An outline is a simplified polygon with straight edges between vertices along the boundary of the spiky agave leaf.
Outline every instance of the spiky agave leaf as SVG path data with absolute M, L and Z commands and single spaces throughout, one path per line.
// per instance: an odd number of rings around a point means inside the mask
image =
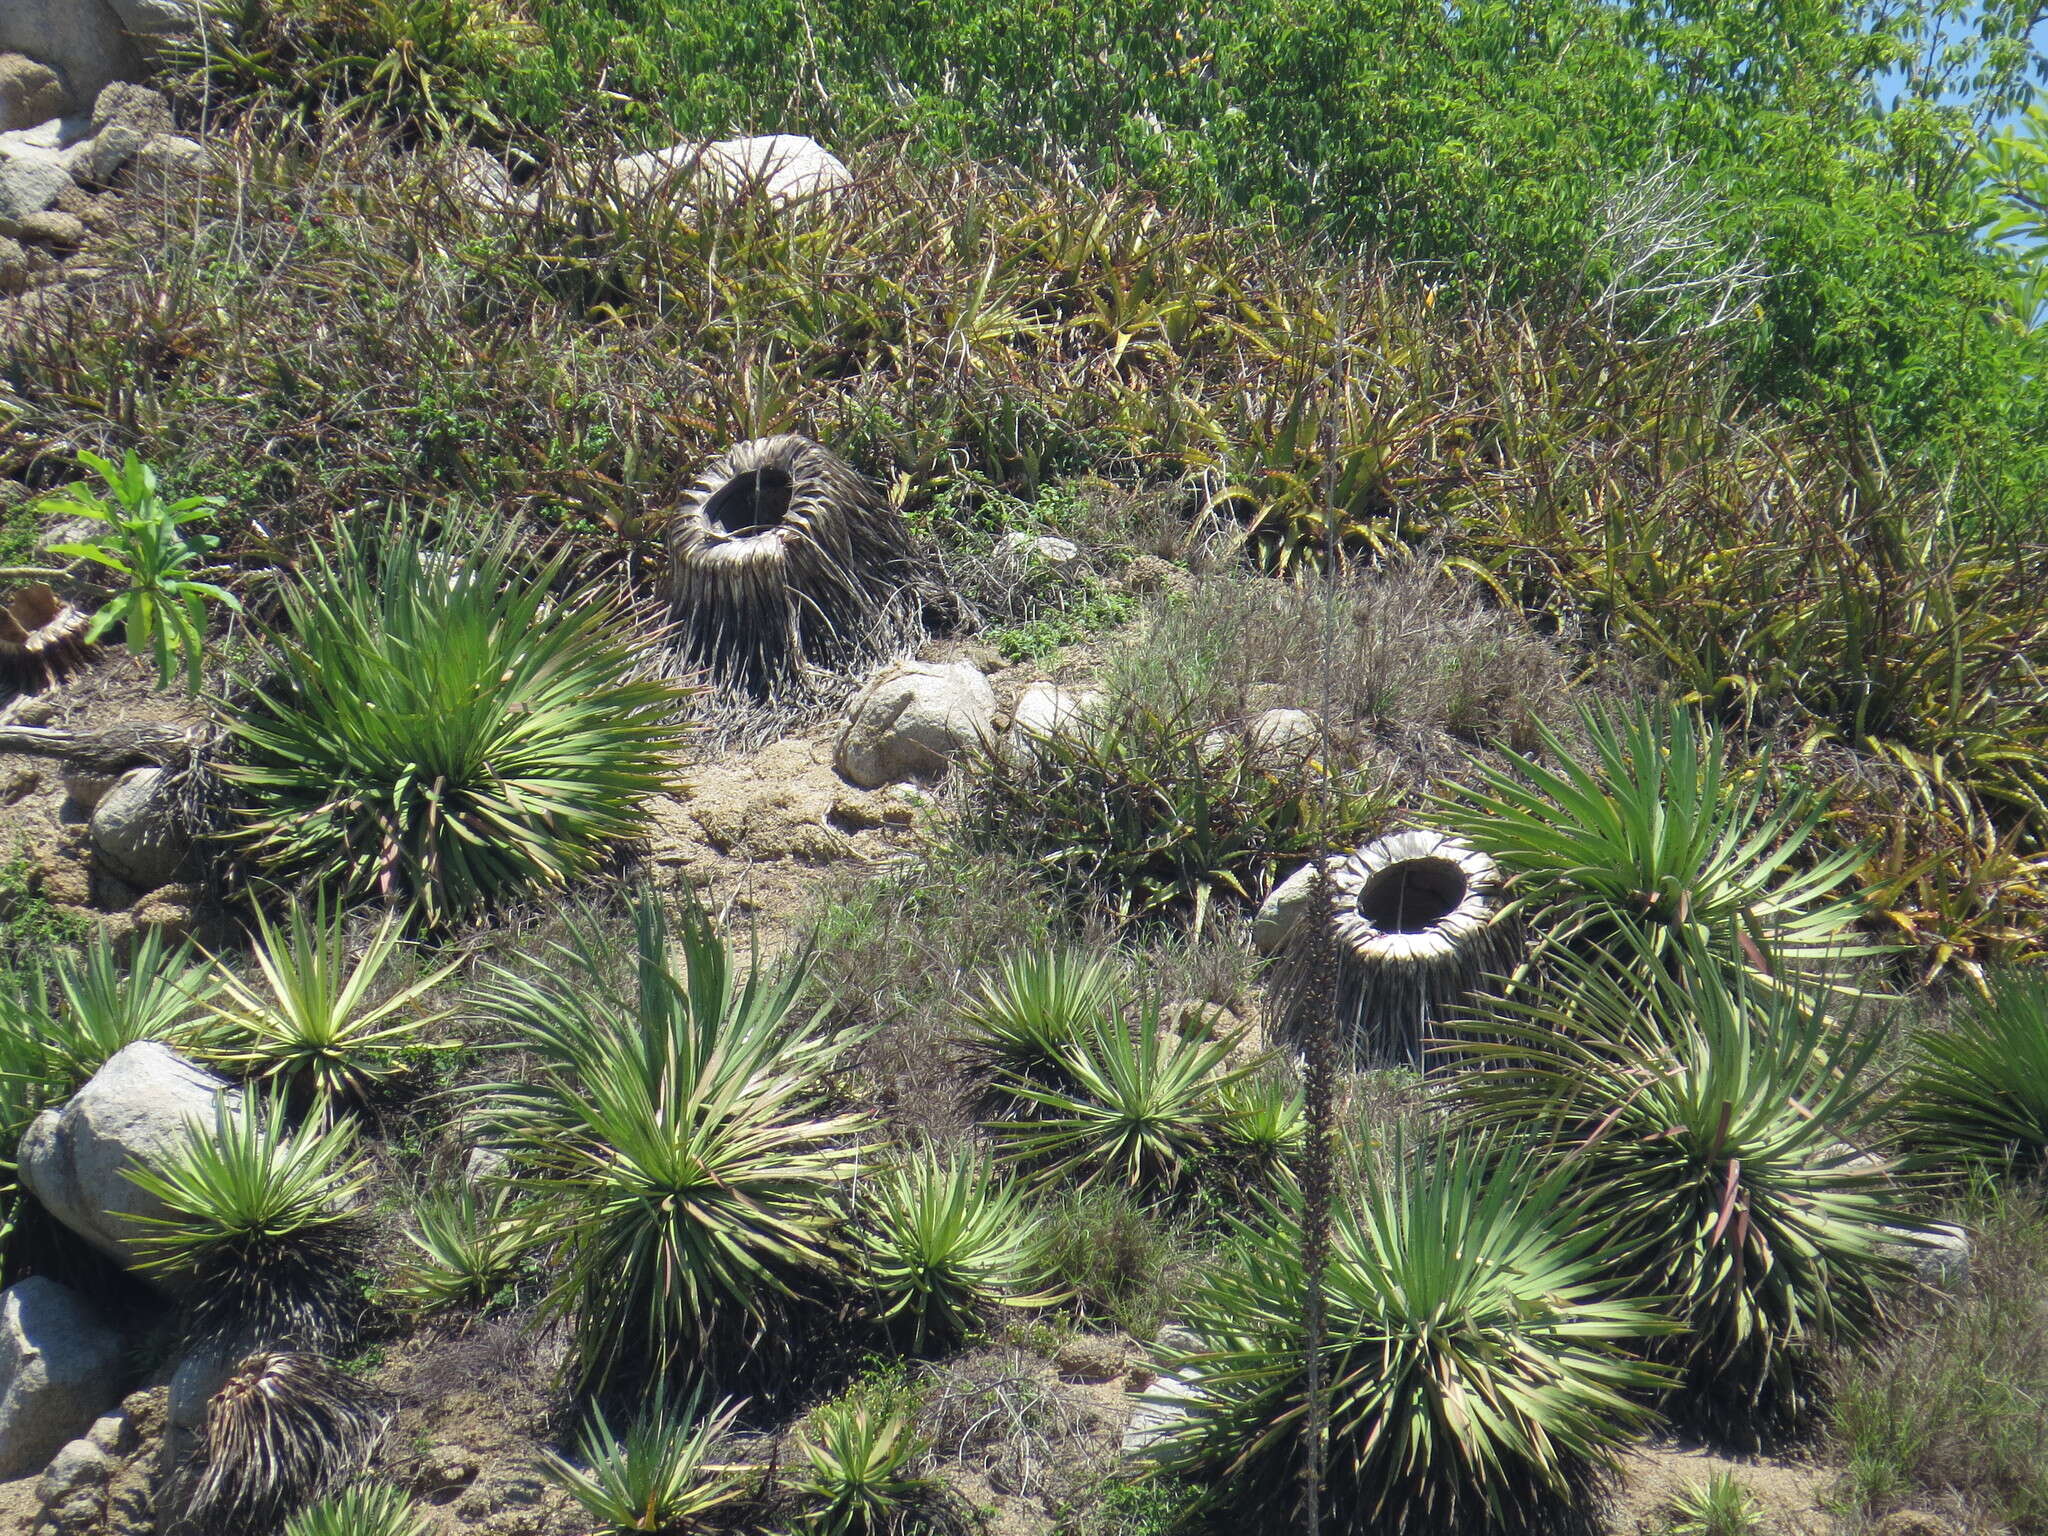
M 924 1147 L 897 1166 L 867 1179 L 849 1239 L 863 1286 L 874 1296 L 883 1320 L 910 1322 L 913 1349 L 922 1350 L 929 1343 L 952 1344 L 973 1334 L 987 1314 L 1000 1307 L 1037 1307 L 1051 1304 L 1059 1295 L 1042 1287 L 1037 1224 L 1014 1185 L 998 1176 L 986 1155 L 958 1149 L 946 1154 Z
M 798 435 L 786 434 L 739 443 L 707 468 L 669 520 L 670 596 L 694 660 L 723 677 L 770 690 L 809 663 L 832 660 L 856 650 L 889 598 L 907 582 L 909 543 L 900 515 L 858 472 L 825 447 Z
M 962 1010 L 966 1049 L 978 1062 L 1016 1075 L 1044 1079 L 1058 1075 L 1063 1054 L 1085 1030 L 1116 1007 L 1120 990 L 1114 965 L 1108 957 L 1077 950 L 1057 949 L 1006 957 L 995 974 L 978 977 L 976 993 Z
M 594 1409 L 576 1444 L 574 1461 L 549 1452 L 543 1458 L 544 1473 L 609 1533 L 665 1533 L 705 1529 L 705 1518 L 746 1493 L 755 1468 L 712 1462 L 716 1442 L 727 1432 L 742 1405 L 722 1401 L 706 1415 L 694 1395 L 672 1410 L 660 1391 L 621 1437 L 611 1427 L 601 1409 Z
M 1994 1164 L 2009 1161 L 2028 1171 L 2039 1170 L 2048 1159 L 2048 976 L 2017 968 L 1989 973 L 1984 995 L 1966 1000 L 1947 1023 L 1925 1027 L 1915 1037 L 1913 1063 L 1900 1097 L 1899 1111 L 1914 1145 L 1936 1155 Z
M 359 1485 L 325 1497 L 299 1511 L 286 1522 L 281 1536 L 427 1536 L 426 1519 L 405 1491 L 388 1485 Z
M 1667 706 L 1621 716 L 1588 707 L 1582 721 L 1594 761 L 1582 764 L 1564 740 L 1546 727 L 1542 736 L 1552 768 L 1503 748 L 1514 772 L 1475 762 L 1472 780 L 1437 798 L 1438 813 L 1450 827 L 1509 871 L 1516 896 L 1551 930 L 1592 930 L 1597 940 L 1625 921 L 1642 927 L 1660 949 L 1680 941 L 1720 947 L 1731 962 L 1744 944 L 1757 955 L 1803 964 L 1843 953 L 1844 934 L 1865 912 L 1861 900 L 1843 892 L 1863 859 L 1859 849 L 1806 857 L 1827 803 L 1817 792 L 1787 788 L 1772 807 L 1766 800 L 1764 763 L 1754 764 L 1748 786 L 1731 774 L 1724 733 L 1686 706 Z
M 1201 1160 L 1219 1147 L 1225 1115 L 1220 1093 L 1255 1067 L 1228 1065 L 1242 1032 L 1217 1037 L 1201 1029 L 1182 1035 L 1164 1025 L 1156 1002 L 1148 1002 L 1131 1017 L 1119 1013 L 1091 1020 L 1061 1056 L 1057 1080 L 1046 1084 L 1012 1073 L 999 1086 L 1029 1111 L 1024 1117 L 990 1127 L 1007 1156 L 1032 1168 L 1039 1181 L 1088 1185 L 1107 1179 L 1153 1193 L 1172 1193 L 1189 1185 Z
M 334 550 L 282 588 L 288 626 L 269 648 L 265 673 L 245 679 L 225 718 L 238 758 L 221 770 L 251 801 L 243 839 L 266 867 L 347 893 L 410 899 L 431 926 L 537 888 L 560 888 L 597 867 L 612 845 L 645 829 L 647 801 L 672 787 L 673 718 L 685 691 L 641 675 L 618 603 L 564 580 L 563 558 L 525 564 L 517 530 L 447 552 L 428 550 L 414 531 L 390 528 L 368 535 L 343 527 Z
M 800 961 L 772 980 L 757 970 L 736 984 L 724 945 L 701 910 L 687 909 L 675 933 L 655 897 L 643 894 L 634 905 L 635 944 L 629 983 L 621 988 L 607 943 L 586 925 L 555 956 L 557 973 L 537 980 L 502 973 L 485 996 L 533 1065 L 527 1081 L 492 1086 L 482 1100 L 519 1156 L 534 1236 L 556 1246 L 559 1278 L 543 1304 L 548 1315 L 573 1319 L 581 1379 L 593 1387 L 624 1377 L 681 1377 L 726 1382 L 754 1370 L 766 1381 L 786 1380 L 804 1322 L 816 1318 L 812 1292 L 839 1267 L 837 1193 L 859 1166 L 869 1122 L 829 1106 L 829 1081 L 852 1040 L 820 1034 L 817 1019 L 797 1011 L 808 973 Z
M 229 1380 L 207 1404 L 200 1440 L 198 1466 L 173 1493 L 185 1528 L 215 1536 L 241 1536 L 270 1529 L 291 1512 L 360 1474 L 391 1418 L 393 1406 L 385 1396 L 317 1354 L 262 1350 L 241 1359 Z
M 460 1307 L 486 1305 L 517 1280 L 534 1242 L 534 1234 L 512 1206 L 510 1186 L 501 1185 L 480 1192 L 464 1184 L 421 1200 L 412 1208 L 413 1226 L 405 1235 L 416 1251 L 393 1280 L 390 1293 L 408 1308 L 425 1313 Z
M 163 1201 L 169 1215 L 139 1218 L 155 1228 L 142 1242 L 145 1269 L 168 1280 L 189 1297 L 194 1333 L 213 1340 L 325 1345 L 345 1337 L 351 1312 L 361 1301 L 353 1270 L 362 1250 L 362 1221 L 352 1207 L 369 1175 L 352 1120 L 308 1121 L 293 1130 L 279 1098 L 239 1107 L 225 1093 L 216 1099 L 213 1125 L 190 1122 L 185 1140 L 155 1168 L 134 1164 L 123 1171 L 134 1184 Z
M 228 972 L 222 979 L 227 1001 L 214 1009 L 224 1037 L 212 1054 L 243 1072 L 313 1096 L 324 1109 L 343 1099 L 361 1099 L 377 1081 L 396 1070 L 398 1053 L 415 1043 L 426 1026 L 447 1016 L 448 1010 L 413 1015 L 411 1007 L 460 966 L 455 960 L 379 997 L 379 982 L 403 949 L 398 914 L 387 913 L 352 964 L 346 912 L 331 905 L 323 891 L 312 907 L 295 901 L 279 925 L 259 908 L 256 913 L 255 976 L 247 980 Z
M 1322 1353 L 1329 1415 L 1323 1528 L 1329 1533 L 1542 1532 L 1573 1528 L 1600 1477 L 1652 1416 L 1639 1400 L 1661 1377 L 1629 1353 L 1668 1326 L 1642 1305 L 1610 1297 L 1594 1247 L 1596 1234 L 1560 1207 L 1557 1184 L 1506 1143 L 1441 1139 L 1393 1145 L 1382 1167 L 1355 1168 L 1333 1213 L 1324 1286 L 1329 1321 Z M 1199 1282 L 1187 1315 L 1200 1348 L 1168 1352 L 1163 1363 L 1193 1383 L 1188 1415 L 1150 1451 L 1163 1466 L 1206 1483 L 1213 1503 L 1254 1523 L 1292 1505 L 1299 1482 L 1307 1385 L 1302 1232 L 1293 1202 L 1266 1198 L 1255 1216 L 1232 1219 L 1227 1253 Z
M 1499 1001 L 1481 1022 L 1454 1091 L 1486 1122 L 1539 1133 L 1586 1213 L 1606 1227 L 1609 1272 L 1626 1294 L 1654 1301 L 1683 1327 L 1658 1353 L 1681 1372 L 1670 1411 L 1737 1445 L 1758 1446 L 1800 1426 L 1813 1405 L 1818 1352 L 1861 1337 L 1878 1321 L 1883 1289 L 1906 1272 L 1901 1244 L 1919 1224 L 1900 1211 L 1883 1162 L 1862 1153 L 1877 1113 L 1872 1061 L 1882 1041 L 1837 1019 L 1828 992 L 1770 985 L 1694 943 L 1673 967 L 1596 955 L 1559 955 L 1548 987 Z

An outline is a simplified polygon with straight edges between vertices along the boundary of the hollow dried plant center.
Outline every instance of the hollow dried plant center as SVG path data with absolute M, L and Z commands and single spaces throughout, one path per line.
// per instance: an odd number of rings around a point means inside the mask
M 731 538 L 751 537 L 779 528 L 787 514 L 794 494 L 794 480 L 787 470 L 772 465 L 735 475 L 703 504 L 702 515 L 715 529 Z
M 1354 902 L 1359 915 L 1382 933 L 1425 933 L 1456 911 L 1466 900 L 1470 887 L 1465 871 L 1453 860 L 1430 857 L 1398 861 L 1379 871 L 1364 882 Z

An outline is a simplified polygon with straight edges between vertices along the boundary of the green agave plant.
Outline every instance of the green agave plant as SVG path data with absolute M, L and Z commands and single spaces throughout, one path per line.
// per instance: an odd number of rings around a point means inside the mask
M 413 1015 L 412 1007 L 460 966 L 454 961 L 379 997 L 382 976 L 404 951 L 397 914 L 387 914 L 352 964 L 346 912 L 329 904 L 324 892 L 312 908 L 295 902 L 279 925 L 258 909 L 253 979 L 223 974 L 226 1000 L 215 1008 L 221 1037 L 212 1054 L 246 1073 L 313 1096 L 323 1106 L 364 1097 L 379 1080 L 398 1069 L 400 1053 L 415 1045 L 427 1026 L 447 1016 L 448 1010 Z
M 282 1536 L 427 1536 L 427 1521 L 407 1493 L 389 1485 L 361 1485 L 324 1498 L 296 1513 L 285 1524 Z
M 702 1414 L 694 1396 L 672 1411 L 665 1396 L 657 1394 L 649 1409 L 620 1437 L 597 1409 L 577 1441 L 574 1461 L 551 1453 L 544 1458 L 544 1470 L 608 1536 L 647 1532 L 662 1536 L 712 1529 L 706 1519 L 746 1493 L 757 1468 L 712 1462 L 713 1449 L 738 1414 L 738 1405 L 722 1402 L 708 1415 Z
M 351 1121 L 289 1123 L 280 1097 L 238 1108 L 221 1095 L 211 1127 L 193 1122 L 184 1141 L 156 1169 L 137 1164 L 125 1170 L 128 1179 L 163 1202 L 169 1215 L 141 1218 L 157 1229 L 142 1242 L 145 1270 L 172 1281 L 191 1298 L 194 1328 L 201 1336 L 304 1345 L 331 1343 L 345 1334 L 350 1308 L 361 1299 L 354 1271 L 361 1248 L 360 1220 L 351 1207 L 368 1181 L 368 1166 Z
M 160 930 L 150 929 L 125 962 L 104 934 L 96 936 L 80 955 L 60 955 L 53 968 L 59 1002 L 49 1035 L 50 1047 L 72 1083 L 82 1084 L 120 1050 L 141 1040 L 156 1040 L 179 1046 L 203 1045 L 210 1031 L 202 1024 L 208 1004 L 218 991 L 222 980 L 188 941 L 171 949 Z
M 685 691 L 637 674 L 633 645 L 617 605 L 586 588 L 564 588 L 561 558 L 530 567 L 519 562 L 515 533 L 448 553 L 428 550 L 410 530 L 359 533 L 344 526 L 333 551 L 282 590 L 288 630 L 269 648 L 267 673 L 248 678 L 225 714 L 237 758 L 222 769 L 251 802 L 244 836 L 253 854 L 269 868 L 343 892 L 412 901 L 428 924 L 440 926 L 483 906 L 540 888 L 559 888 L 596 867 L 610 846 L 644 829 L 646 802 L 672 786 L 673 719 Z
M 1836 1018 L 1828 992 L 1771 985 L 1690 943 L 1671 969 L 1648 968 L 1599 956 L 1558 956 L 1552 983 L 1542 991 L 1499 1002 L 1475 1030 L 1455 1092 L 1484 1122 L 1542 1133 L 1590 1222 L 1603 1227 L 1609 1275 L 1683 1326 L 1657 1353 L 1681 1372 L 1671 1412 L 1735 1444 L 1754 1447 L 1800 1427 L 1812 1410 L 1818 1352 L 1865 1335 L 1878 1319 L 1884 1287 L 1906 1273 L 1903 1249 L 1917 1223 L 1900 1210 L 1883 1164 L 1856 1151 L 1871 1138 L 1877 1110 L 1872 1062 L 1882 1040 Z
M 913 1349 L 958 1342 L 974 1333 L 987 1313 L 998 1307 L 1037 1307 L 1059 1300 L 1058 1293 L 1041 1289 L 1037 1222 L 1014 1186 L 996 1175 L 987 1156 L 958 1150 L 945 1155 L 928 1148 L 867 1181 L 849 1240 L 863 1282 L 885 1320 L 909 1322 Z
M 1084 1187 L 1106 1179 L 1149 1192 L 1173 1193 L 1190 1187 L 1200 1163 L 1222 1143 L 1227 1116 L 1220 1094 L 1256 1069 L 1227 1065 L 1237 1037 L 1177 1033 L 1162 1022 L 1156 1003 L 1149 1003 L 1130 1019 L 1119 1014 L 1093 1019 L 1061 1055 L 1059 1080 L 1047 1085 L 1013 1073 L 1000 1080 L 1000 1090 L 1013 1098 L 1025 1115 L 989 1127 L 1008 1157 L 1032 1168 L 1037 1181 Z
M 535 1237 L 512 1207 L 510 1187 L 499 1186 L 480 1193 L 463 1183 L 451 1191 L 425 1198 L 413 1207 L 413 1226 L 405 1235 L 416 1252 L 401 1266 L 389 1289 L 394 1299 L 414 1312 L 429 1313 L 453 1308 L 486 1306 L 517 1281 Z
M 1293 1165 L 1305 1142 L 1306 1112 L 1302 1086 L 1287 1073 L 1270 1067 L 1226 1084 L 1219 1093 L 1222 1116 L 1220 1128 L 1224 1144 L 1252 1170 L 1268 1177 L 1292 1178 Z
M 1709 943 L 1798 962 L 1841 953 L 1843 935 L 1865 912 L 1849 888 L 1863 857 L 1857 849 L 1814 856 L 1814 834 L 1827 807 L 1824 796 L 1794 787 L 1767 805 L 1764 762 L 1755 763 L 1746 786 L 1730 772 L 1725 735 L 1686 706 L 1668 706 L 1621 717 L 1588 708 L 1582 725 L 1594 759 L 1577 761 L 1567 742 L 1545 727 L 1541 735 L 1553 767 L 1504 749 L 1513 772 L 1476 762 L 1471 782 L 1436 800 L 1442 821 L 1509 870 L 1520 897 L 1552 931 L 1606 933 L 1618 922 L 1638 925 L 1662 948 L 1674 942 Z
M 1558 1184 L 1505 1142 L 1441 1140 L 1391 1146 L 1384 1166 L 1353 1169 L 1333 1214 L 1324 1284 L 1329 1323 L 1322 1352 L 1329 1416 L 1323 1530 L 1342 1533 L 1473 1531 L 1515 1533 L 1575 1529 L 1594 1482 L 1653 1417 L 1642 1401 L 1664 1378 L 1630 1353 L 1668 1327 L 1648 1307 L 1609 1295 L 1592 1232 L 1560 1206 Z M 1195 1386 L 1180 1402 L 1189 1414 L 1149 1450 L 1161 1467 L 1206 1484 L 1211 1502 L 1253 1524 L 1294 1505 L 1300 1482 L 1304 1416 L 1308 1409 L 1302 1229 L 1294 1205 L 1267 1198 L 1259 1215 L 1231 1220 L 1228 1253 L 1200 1280 L 1186 1315 L 1200 1348 L 1168 1352 L 1164 1364 Z
M 1090 1025 L 1114 1011 L 1120 992 L 1115 967 L 1106 956 L 1075 950 L 1053 950 L 1005 958 L 995 975 L 979 977 L 976 994 L 963 1011 L 966 1046 L 977 1061 L 1021 1077 L 1041 1079 L 1058 1077 L 1064 1054 Z
M 1984 995 L 1967 1000 L 1945 1026 L 1922 1029 L 1914 1040 L 1914 1060 L 1900 1095 L 1898 1111 L 1914 1144 L 1936 1155 L 1983 1163 L 2011 1162 L 2028 1171 L 2040 1170 L 2048 1159 L 2048 976 L 2029 970 L 2010 969 L 1989 974 Z
M 788 1381 L 769 1366 L 794 1360 L 808 1291 L 840 1268 L 838 1195 L 862 1162 L 868 1121 L 828 1107 L 828 1084 L 851 1040 L 819 1034 L 815 1019 L 797 1012 L 807 972 L 800 962 L 772 981 L 757 971 L 736 983 L 724 945 L 702 912 L 688 908 L 675 932 L 652 895 L 636 900 L 630 978 L 621 989 L 609 944 L 585 922 L 571 945 L 557 949 L 555 973 L 537 980 L 503 974 L 486 993 L 486 1004 L 509 1025 L 510 1045 L 531 1058 L 526 1081 L 494 1085 L 482 1098 L 520 1160 L 532 1234 L 554 1248 L 558 1279 L 543 1304 L 547 1315 L 573 1320 L 582 1382 L 596 1388 L 622 1377 L 728 1379 L 758 1366 L 764 1383 Z
M 909 1414 L 851 1398 L 824 1405 L 813 1413 L 798 1438 L 805 1465 L 790 1480 L 797 1499 L 800 1530 L 828 1536 L 869 1536 L 935 1529 L 929 1520 L 913 1524 L 940 1502 L 941 1484 L 913 1470 L 927 1446 L 916 1436 Z

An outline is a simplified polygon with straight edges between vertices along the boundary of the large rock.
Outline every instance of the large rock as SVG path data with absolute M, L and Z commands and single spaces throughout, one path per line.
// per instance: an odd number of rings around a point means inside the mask
M 109 0 L 0 0 L 0 52 L 18 52 L 52 67 L 68 82 L 76 107 L 91 103 L 108 82 L 141 77 L 144 56 Z
M 1253 922 L 1250 936 L 1254 947 L 1264 954 L 1273 954 L 1285 946 L 1310 910 L 1314 887 L 1314 864 L 1305 864 L 1274 888 L 1264 900 Z M 1326 863 L 1332 877 L 1343 867 L 1345 859 L 1333 855 Z
M 1034 683 L 1023 689 L 1014 708 L 1005 748 L 1014 757 L 1021 758 L 1036 752 L 1043 742 L 1084 740 L 1096 727 L 1102 696 L 1099 690 L 1067 688 L 1048 683 Z
M 128 82 L 115 82 L 104 89 L 93 106 L 90 143 L 72 169 L 83 180 L 103 185 L 110 184 L 153 138 L 173 135 L 175 126 L 168 102 L 160 93 Z
M 40 1472 L 66 1444 L 84 1433 L 101 1413 L 120 1398 L 125 1354 L 121 1339 L 80 1296 L 47 1277 L 35 1276 L 0 1291 L 0 1480 Z
M 798 135 L 762 135 L 702 144 L 687 142 L 617 160 L 613 170 L 621 191 L 637 196 L 675 184 L 705 185 L 728 197 L 755 190 L 775 206 L 784 207 L 823 198 L 851 183 L 851 174 L 843 162 L 810 137 Z
M 97 867 L 145 892 L 165 885 L 176 876 L 190 850 L 190 839 L 173 780 L 162 767 L 142 767 L 127 771 L 99 802 L 92 815 L 90 829 Z
M 54 142 L 43 142 L 44 135 L 31 131 L 0 136 L 0 234 L 17 234 L 24 220 L 51 207 L 65 189 L 74 183 L 65 149 Z
M 77 105 L 66 82 L 55 68 L 19 53 L 0 53 L 0 131 L 26 129 L 74 110 Z
M 104 0 L 145 63 L 158 57 L 164 43 L 195 33 L 201 21 L 201 0 Z M 231 13 L 233 8 L 215 6 L 216 14 Z
M 161 1042 L 142 1041 L 118 1051 L 64 1106 L 40 1113 L 20 1141 L 20 1181 L 60 1221 L 126 1268 L 136 1268 L 147 1253 L 141 1242 L 157 1230 L 143 1218 L 164 1218 L 169 1209 L 126 1177 L 131 1168 L 161 1169 L 169 1155 L 184 1143 L 188 1124 L 213 1125 L 217 1098 L 225 1092 L 232 1112 L 240 1113 L 240 1094 L 222 1079 L 184 1059 Z
M 950 763 L 991 737 L 996 704 L 991 685 L 972 664 L 910 662 L 887 670 L 868 683 L 854 701 L 836 748 L 835 765 L 841 775 L 864 790 L 903 780 L 927 780 L 941 775 Z

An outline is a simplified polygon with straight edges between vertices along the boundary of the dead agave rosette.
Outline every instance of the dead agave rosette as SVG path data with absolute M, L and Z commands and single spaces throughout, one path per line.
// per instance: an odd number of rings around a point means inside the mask
M 831 451 L 802 436 L 786 434 L 739 443 L 706 470 L 668 524 L 672 600 L 693 662 L 730 681 L 769 692 L 810 664 L 839 660 L 858 650 L 886 604 L 908 581 L 908 539 L 900 516 L 864 477 Z
M 1469 993 L 1504 962 L 1513 937 L 1502 917 L 1501 876 L 1493 860 L 1464 841 L 1436 830 L 1394 833 L 1371 842 L 1342 860 L 1331 876 L 1331 928 L 1335 952 L 1335 1004 L 1339 1023 L 1358 1054 L 1369 1060 L 1420 1066 L 1424 1025 L 1433 1014 Z
M 0 602 L 0 683 L 22 691 L 36 690 L 59 683 L 66 675 L 93 660 L 98 648 L 86 640 L 91 616 L 59 598 L 48 584 L 36 583 L 17 588 Z

